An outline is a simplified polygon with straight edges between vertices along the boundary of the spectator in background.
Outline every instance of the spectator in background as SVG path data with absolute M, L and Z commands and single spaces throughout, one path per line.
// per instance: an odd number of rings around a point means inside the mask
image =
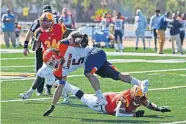
M 156 11 L 155 15 L 152 16 L 150 20 L 150 30 L 152 31 L 154 39 L 154 51 L 157 51 L 157 34 L 155 26 L 156 28 L 160 18 L 160 10 L 156 10 Z
M 15 22 L 15 30 L 16 42 L 16 46 L 22 46 L 19 40 L 20 33 L 21 29 L 21 26 L 17 23 L 19 22 Z
M 158 39 L 159 37 L 158 45 L 158 49 L 157 53 L 159 54 L 163 54 L 163 50 L 165 39 L 165 32 L 167 28 L 168 22 L 171 22 L 173 20 L 169 19 L 170 13 L 171 12 L 166 12 L 165 14 L 161 16 L 157 25 L 157 27 L 154 27 L 157 29 Z
M 101 21 L 100 25 L 101 29 L 102 33 L 103 31 L 103 36 L 104 38 L 103 39 L 105 43 L 107 48 L 109 48 L 109 41 L 110 43 L 109 36 L 109 27 L 111 23 L 111 18 L 109 18 L 107 13 L 104 13 L 102 18 Z
M 69 14 L 71 18 L 73 27 L 75 30 L 75 18 L 72 12 L 69 11 Z
M 145 32 L 147 24 L 147 22 L 146 17 L 145 17 L 140 9 L 139 8 L 136 12 L 135 22 L 134 22 L 136 30 L 135 29 L 136 39 L 136 45 L 135 50 L 138 50 L 138 45 L 139 37 L 141 36 L 143 43 L 143 49 L 145 50 L 146 49 L 145 42 Z
M 122 38 L 124 34 L 124 18 L 121 18 L 121 14 L 120 11 L 117 15 L 117 17 L 113 18 L 112 23 L 113 21 L 114 26 L 114 30 L 115 42 L 114 46 L 116 51 L 118 51 L 122 52 L 124 48 L 123 44 L 122 43 Z M 118 35 L 119 37 L 119 42 L 118 39 Z
M 62 13 L 59 19 L 59 23 L 63 23 L 66 27 L 66 28 L 73 29 L 74 27 L 72 20 L 72 18 L 70 14 L 69 16 L 69 12 L 67 8 L 63 8 L 62 11 Z
M 181 24 L 179 35 L 180 35 L 181 44 L 183 47 L 183 43 L 185 35 L 185 19 L 184 15 L 186 14 L 182 14 L 179 12 L 177 12 L 177 19 Z
M 173 13 L 172 16 L 173 21 L 169 23 L 168 27 L 170 28 L 170 34 L 172 45 L 172 53 L 175 54 L 174 40 L 176 40 L 176 44 L 178 51 L 181 51 L 179 52 L 183 55 L 182 47 L 179 34 L 180 30 L 180 27 L 183 25 L 175 18 L 177 18 L 176 15 L 176 13 Z
M 14 30 L 15 30 L 14 24 L 15 20 L 15 16 L 11 13 L 10 9 L 7 9 L 6 13 L 4 15 L 3 13 L 2 20 L 2 31 L 4 34 L 4 39 L 6 46 L 6 48 L 9 48 L 10 44 L 9 43 L 10 38 L 11 40 L 13 48 L 17 47 L 16 46 L 16 42 L 15 38 L 16 39 Z

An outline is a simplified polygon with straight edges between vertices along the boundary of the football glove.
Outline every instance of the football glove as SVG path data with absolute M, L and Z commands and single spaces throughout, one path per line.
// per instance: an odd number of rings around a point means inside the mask
M 171 111 L 168 107 L 164 106 L 157 107 L 159 108 L 159 111 L 164 112 L 171 112 Z
M 139 111 L 135 112 L 136 117 L 142 117 L 144 115 L 145 111 L 143 110 L 137 110 Z
M 52 113 L 55 108 L 54 104 L 53 106 L 52 104 L 49 109 L 42 115 L 44 116 L 48 116 Z

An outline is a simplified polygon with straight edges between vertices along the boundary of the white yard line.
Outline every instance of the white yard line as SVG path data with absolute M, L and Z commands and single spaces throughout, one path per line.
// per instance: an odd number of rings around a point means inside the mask
M 18 68 L 31 67 L 35 67 L 35 65 L 22 65 L 24 66 L 19 65 L 17 66 L 1 66 L 1 69 L 10 68 Z
M 48 97 L 50 98 L 41 98 L 27 99 L 24 100 L 22 99 L 8 100 L 4 100 L 0 101 L 1 103 L 10 102 L 16 102 L 29 101 L 34 101 L 45 100 L 52 99 L 52 97 Z M 149 91 L 154 91 L 167 90 L 178 89 L 182 88 L 186 88 L 186 86 L 175 86 L 173 87 L 163 88 L 159 88 L 149 89 Z M 95 94 L 94 93 L 94 95 L 95 95 Z
M 179 57 L 186 57 L 186 55 L 174 54 L 164 54 L 150 53 L 142 53 L 128 52 L 119 52 L 121 53 L 117 52 L 107 52 L 105 53 L 109 56 L 122 56 L 126 55 L 133 56 L 164 56 Z M 6 53 L 4 54 L 11 53 L 21 53 L 24 51 L 21 49 L 0 49 L 1 54 L 3 54 Z M 30 52 L 35 52 L 31 50 L 30 50 Z
M 22 102 L 27 101 L 39 101 L 51 99 L 53 98 L 51 97 L 47 98 L 41 98 L 27 99 L 22 99 L 8 100 L 3 100 L 0 102 L 19 102 L 24 101 Z
M 18 58 L 1 58 L 0 60 L 23 60 L 21 59 L 26 60 L 31 59 L 35 59 L 35 57 L 20 57 Z
M 136 62 L 140 62 L 155 63 L 185 63 L 186 61 L 186 59 L 168 59 L 154 60 L 139 59 L 108 59 L 109 62 L 114 63 L 127 63 Z M 10 60 L 17 60 L 26 59 L 28 58 L 10 58 Z M 4 59 L 3 57 L 1 60 L 7 60 L 5 61 L 9 60 L 8 58 Z
M 163 57 L 161 56 L 168 57 L 186 57 L 186 55 L 174 54 L 164 54 L 150 53 L 142 53 L 128 52 L 119 52 L 121 53 L 117 52 L 107 52 L 105 53 L 109 56 L 126 56 L 124 55 L 133 56 L 156 56 Z
M 158 60 L 153 60 L 139 59 L 109 59 L 108 61 L 112 63 L 130 63 L 135 62 L 133 63 L 138 62 L 154 63 L 186 63 L 186 59 L 172 59 Z
M 184 121 L 178 121 L 174 122 L 162 123 L 160 124 L 186 124 L 186 120 Z
M 160 70 L 156 70 L 142 71 L 127 72 L 121 72 L 124 73 L 136 74 L 145 73 L 150 73 L 163 72 L 178 71 L 185 71 L 186 69 L 186 68 L 182 68 L 184 69 L 170 69 Z M 3 79 L 1 75 L 1 81 L 1 82 L 5 82 L 19 80 L 31 80 L 35 78 L 33 77 L 21 77 L 21 75 L 26 75 L 27 73 L 21 72 L 19 72 L 20 74 L 20 79 L 8 79 L 2 80 Z M 69 75 L 68 78 L 75 77 L 81 77 L 85 75 Z M 27 74 L 35 74 L 33 73 L 29 73 Z

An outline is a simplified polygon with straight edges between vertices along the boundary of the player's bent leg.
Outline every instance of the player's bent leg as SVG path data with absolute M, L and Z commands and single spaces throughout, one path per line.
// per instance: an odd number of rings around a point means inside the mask
M 119 79 L 124 82 L 131 83 L 131 84 L 140 86 L 142 82 L 142 81 L 136 78 L 131 76 L 132 75 L 126 74 L 124 74 L 120 73 L 119 75 Z
M 84 75 L 89 79 L 89 80 L 92 86 L 96 92 L 96 95 L 98 98 L 94 104 L 95 107 L 103 105 L 106 105 L 107 103 L 107 102 L 103 95 L 101 90 L 100 89 L 100 84 L 98 78 L 94 75 L 90 73 L 88 73 Z
M 36 76 L 36 78 L 33 83 L 32 88 L 31 88 L 25 93 L 20 94 L 20 96 L 22 99 L 26 99 L 30 98 L 34 91 L 40 84 L 40 83 L 45 79 L 39 76 Z

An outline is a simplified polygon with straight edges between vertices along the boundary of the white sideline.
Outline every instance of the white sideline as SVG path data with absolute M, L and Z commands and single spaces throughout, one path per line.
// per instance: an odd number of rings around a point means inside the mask
M 45 100 L 52 99 L 52 97 L 48 98 L 40 98 L 28 99 L 22 100 L 24 99 L 9 100 L 4 100 L 0 101 L 1 103 L 10 102 L 15 102 L 28 101 L 32 101 Z M 174 87 L 163 88 L 159 88 L 149 89 L 149 91 L 153 91 L 166 90 L 177 89 L 182 88 L 186 88 L 186 86 L 172 86 Z
M 184 124 L 185 123 L 186 124 L 186 120 L 184 121 L 178 121 L 174 122 L 162 123 L 160 124 Z
M 163 72 L 178 71 L 182 71 L 186 70 L 186 68 L 182 68 L 184 69 L 170 69 L 160 70 L 156 70 L 142 71 L 127 72 L 121 72 L 124 73 L 137 74 L 144 73 L 148 73 Z M 20 79 L 12 79 L 2 80 L 2 76 L 1 79 L 1 83 L 4 82 L 10 81 L 21 80 L 30 80 L 35 78 L 33 77 L 25 77 L 27 78 L 23 77 L 20 76 Z M 69 75 L 68 78 L 75 77 L 81 77 L 85 75 Z M 18 72 L 21 73 L 25 74 L 27 73 L 22 72 Z

